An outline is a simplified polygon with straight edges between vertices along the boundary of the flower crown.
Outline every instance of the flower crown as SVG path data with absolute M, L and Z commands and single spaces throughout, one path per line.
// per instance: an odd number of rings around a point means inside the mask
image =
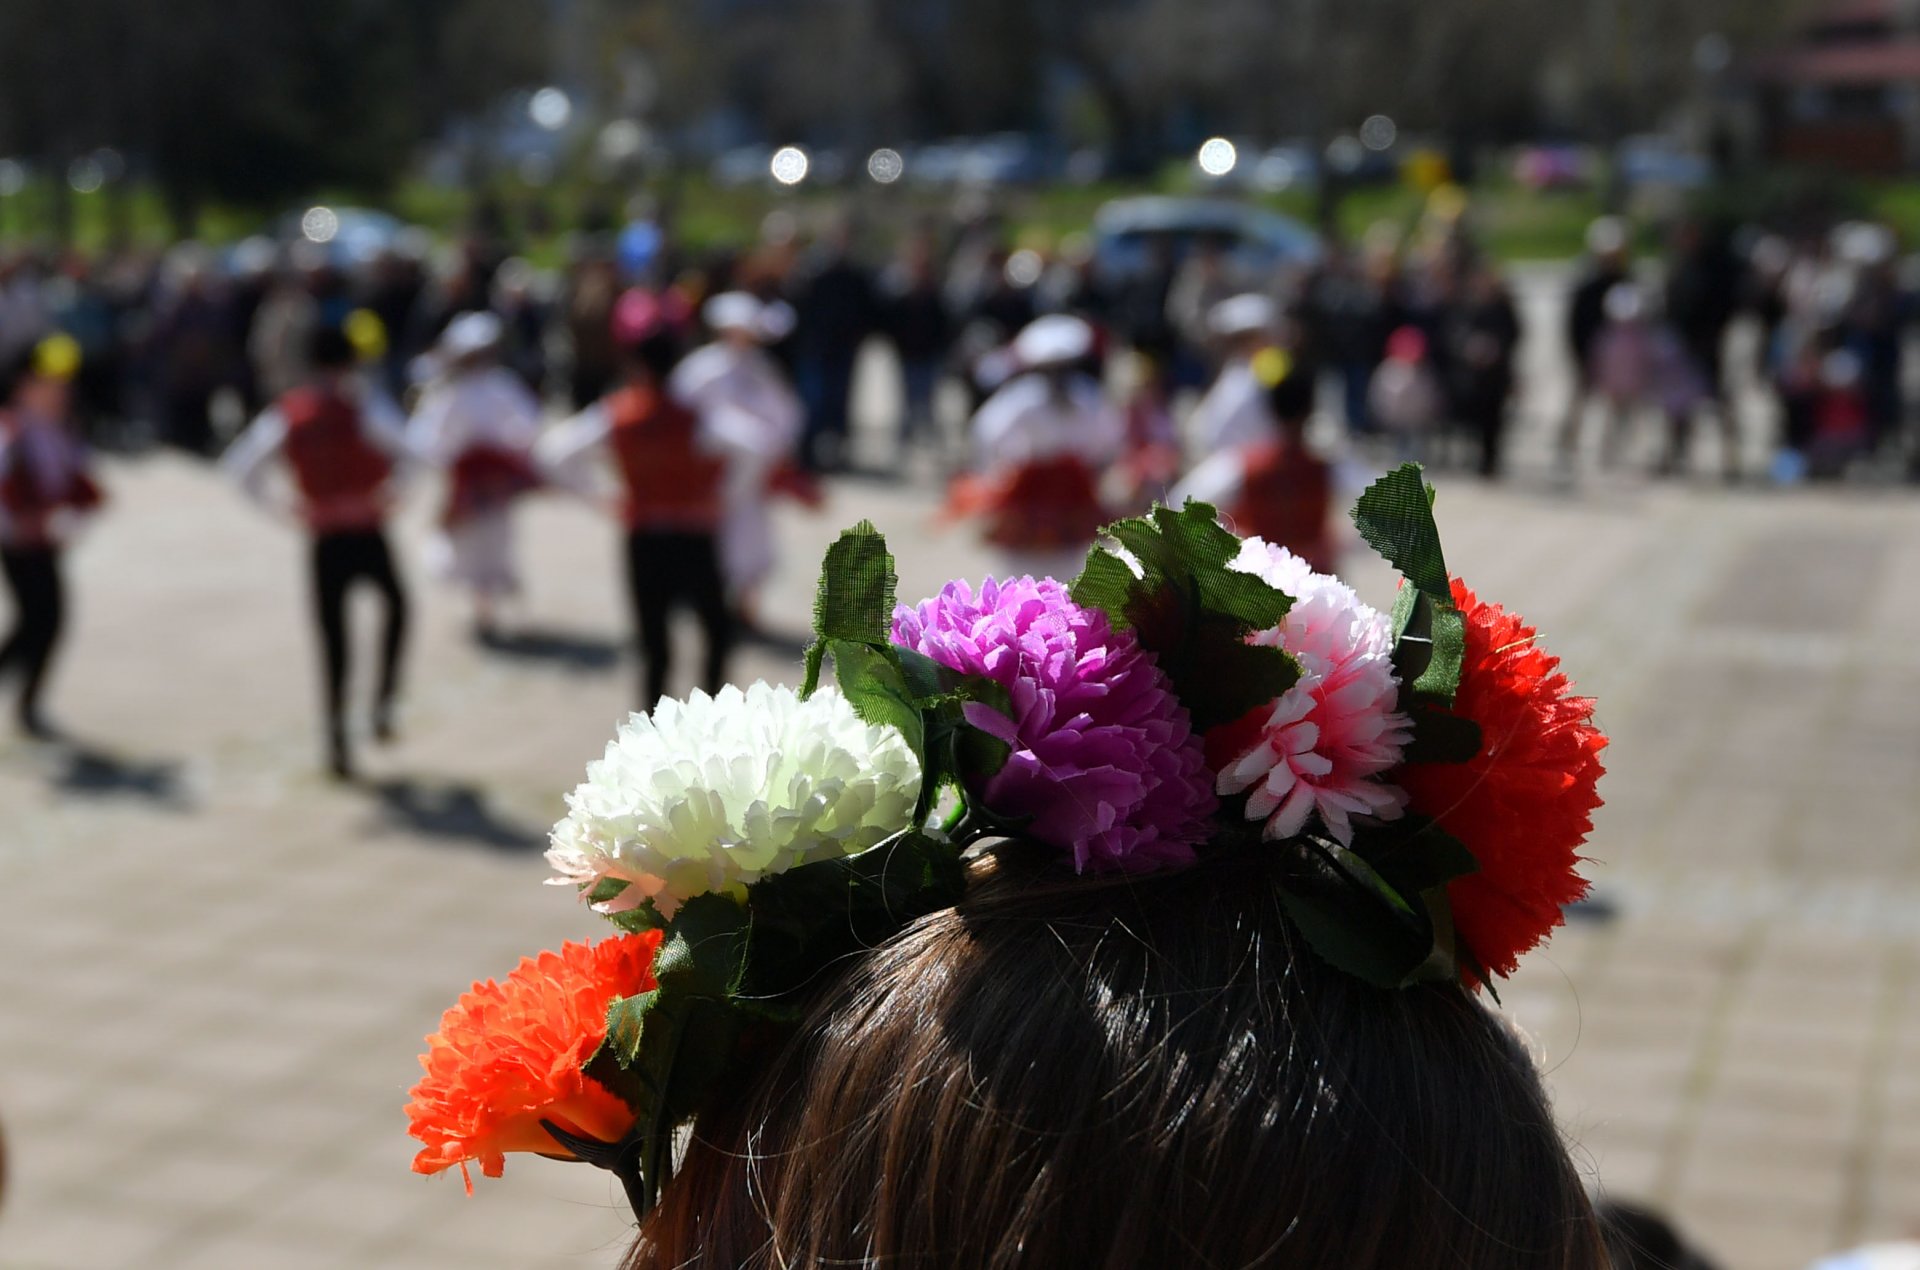
M 623 933 L 524 961 L 504 982 L 479 984 L 442 1018 L 408 1108 L 422 1173 L 477 1162 L 493 1177 L 513 1149 L 596 1163 L 620 1175 L 637 1214 L 645 1214 L 670 1172 L 673 1134 L 699 1111 L 741 1047 L 798 1021 L 808 989 L 832 965 L 961 900 L 965 852 L 984 839 L 1023 839 L 1079 871 L 1163 872 L 1217 851 L 1272 851 L 1278 896 L 1303 938 L 1329 964 L 1387 990 L 1440 979 L 1487 987 L 1548 934 L 1587 886 L 1574 869 L 1595 807 L 1603 737 L 1532 629 L 1448 576 L 1420 469 L 1408 463 L 1367 489 L 1353 511 L 1360 532 L 1405 578 L 1392 611 L 1382 614 L 1280 547 L 1234 537 L 1203 504 L 1113 524 L 1072 585 L 1026 577 L 950 586 L 916 607 L 896 606 L 894 565 L 880 534 L 866 522 L 843 534 L 825 557 L 802 688 L 730 688 L 632 716 L 570 797 L 547 860 Z M 838 687 L 819 686 L 828 658 Z

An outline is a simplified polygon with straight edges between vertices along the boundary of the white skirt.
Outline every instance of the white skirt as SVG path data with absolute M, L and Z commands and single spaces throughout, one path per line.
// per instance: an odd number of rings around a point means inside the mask
M 776 562 L 776 549 L 773 522 L 768 505 L 768 496 L 764 494 L 757 499 L 732 499 L 724 514 L 719 536 L 719 553 L 723 576 L 729 595 L 736 599 L 755 590 L 772 571 Z
M 470 515 L 457 524 L 436 534 L 429 547 L 429 563 L 436 575 L 482 594 L 506 594 L 519 591 L 519 580 L 515 566 L 513 529 L 510 510 L 498 509 Z

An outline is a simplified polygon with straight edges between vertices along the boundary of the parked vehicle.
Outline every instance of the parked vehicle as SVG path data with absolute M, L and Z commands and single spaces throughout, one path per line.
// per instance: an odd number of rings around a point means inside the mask
M 1146 268 L 1156 241 L 1168 244 L 1174 263 L 1184 258 L 1196 244 L 1205 241 L 1225 246 L 1232 273 L 1251 280 L 1271 277 L 1277 267 L 1311 265 L 1321 257 L 1319 237 L 1306 225 L 1290 217 L 1226 199 L 1143 196 L 1112 200 L 1095 213 L 1094 228 L 1096 260 L 1104 277 L 1123 278 Z

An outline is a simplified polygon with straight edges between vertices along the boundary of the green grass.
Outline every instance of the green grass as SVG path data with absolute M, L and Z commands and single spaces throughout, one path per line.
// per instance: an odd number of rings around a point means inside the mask
M 849 206 L 883 240 L 918 222 L 949 223 L 954 196 L 946 192 L 862 184 L 846 190 L 717 187 L 698 174 L 688 174 L 650 191 L 676 210 L 680 238 L 694 250 L 734 247 L 753 241 L 770 211 L 788 209 L 803 225 L 821 223 L 835 211 Z M 1595 191 L 1536 193 L 1493 179 L 1471 191 L 1471 214 L 1476 233 L 1496 257 L 1507 260 L 1561 258 L 1579 253 L 1587 224 L 1601 211 Z M 1836 181 L 1800 173 L 1771 173 L 1707 195 L 1706 205 L 1747 213 L 1807 207 L 1815 199 L 1828 215 L 1871 215 L 1886 220 L 1908 241 L 1920 241 L 1920 181 Z M 1089 227 L 1098 208 L 1110 199 L 1134 194 L 1195 192 L 1184 163 L 1143 182 L 1007 191 L 995 196 L 1018 244 L 1045 248 Z M 520 185 L 501 185 L 495 195 L 526 254 L 540 264 L 557 265 L 564 257 L 568 229 L 591 198 L 618 208 L 625 192 L 565 181 L 537 191 Z M 136 186 L 110 195 L 98 193 L 72 196 L 72 243 L 84 250 L 97 250 L 123 235 L 150 247 L 169 242 L 169 226 L 160 200 L 150 187 Z M 456 232 L 467 219 L 474 200 L 466 190 L 409 181 L 383 199 L 330 190 L 312 200 L 380 206 L 442 235 Z M 1350 190 L 1337 211 L 1342 232 L 1355 241 L 1382 223 L 1408 236 L 1422 218 L 1423 196 L 1405 185 L 1376 185 Z M 42 180 L 0 203 L 0 241 L 53 241 L 55 200 Z M 271 214 L 216 206 L 203 212 L 198 231 L 207 242 L 229 242 L 268 227 Z M 1309 222 L 1317 211 L 1311 192 L 1242 196 Z

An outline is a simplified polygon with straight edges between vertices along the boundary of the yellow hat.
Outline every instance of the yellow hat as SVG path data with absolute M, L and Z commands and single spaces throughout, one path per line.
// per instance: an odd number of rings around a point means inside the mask
M 1270 346 L 1261 350 L 1252 358 L 1251 367 L 1258 381 L 1266 388 L 1273 388 L 1288 378 L 1293 370 L 1292 358 L 1284 348 Z
M 358 308 L 349 313 L 343 324 L 343 332 L 360 360 L 364 362 L 378 361 L 385 357 L 389 346 L 385 324 L 378 314 L 366 308 Z
M 32 373 L 37 376 L 64 381 L 72 379 L 78 372 L 82 363 L 82 351 L 78 341 L 62 332 L 47 336 L 34 347 L 31 363 Z

